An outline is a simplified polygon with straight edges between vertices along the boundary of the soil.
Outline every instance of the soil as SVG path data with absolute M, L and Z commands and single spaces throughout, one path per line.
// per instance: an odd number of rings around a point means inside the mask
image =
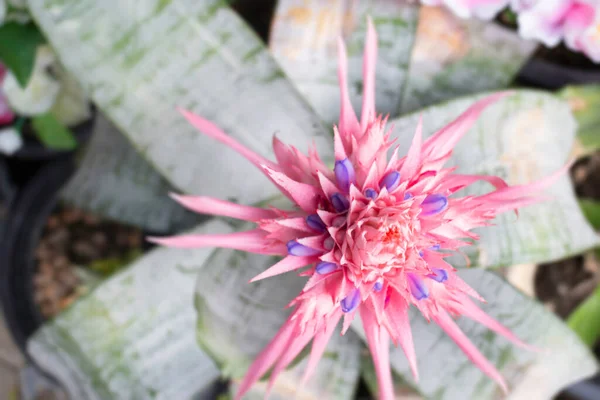
M 104 220 L 76 208 L 58 208 L 48 219 L 41 239 L 36 251 L 38 266 L 34 279 L 35 300 L 43 317 L 51 318 L 67 307 L 86 291 L 81 278 L 82 272 L 77 268 L 82 267 L 83 271 L 99 278 L 109 275 L 126 263 L 140 255 L 143 238 L 139 229 Z

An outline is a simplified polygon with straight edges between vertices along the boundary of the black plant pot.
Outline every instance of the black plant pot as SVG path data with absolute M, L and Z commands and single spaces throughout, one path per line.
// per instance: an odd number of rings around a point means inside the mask
M 586 69 L 554 63 L 544 59 L 538 58 L 532 58 L 520 71 L 517 80 L 519 84 L 551 90 L 559 89 L 567 85 L 578 85 L 596 83 L 600 83 L 600 66 L 596 69 Z
M 6 322 L 15 342 L 27 358 L 26 344 L 28 339 L 41 324 L 44 320 L 34 300 L 33 277 L 37 267 L 37 263 L 35 259 L 35 250 L 41 236 L 48 217 L 56 205 L 59 191 L 72 175 L 75 170 L 75 165 L 72 155 L 67 155 L 42 166 L 37 172 L 18 193 L 10 210 L 0 248 L 0 301 Z
M 0 243 L 2 243 L 9 215 L 9 211 L 16 193 L 16 189 L 10 178 L 8 167 L 4 158 L 0 158 Z
M 600 399 L 600 374 L 598 374 L 593 377 L 577 383 L 567 388 L 563 393 L 568 399 L 581 400 L 596 400 Z

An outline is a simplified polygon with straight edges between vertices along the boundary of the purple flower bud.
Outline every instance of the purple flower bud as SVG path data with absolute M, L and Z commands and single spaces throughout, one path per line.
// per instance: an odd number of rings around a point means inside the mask
M 376 292 L 380 292 L 382 290 L 383 286 L 383 282 L 381 280 L 377 280 L 379 281 L 376 281 L 373 287 L 373 290 Z
M 404 200 L 407 200 L 413 197 L 413 196 L 410 192 L 406 192 L 404 195 Z
M 294 240 L 290 240 L 286 245 L 289 254 L 295 256 L 310 256 L 322 254 L 322 251 L 301 244 Z
M 433 274 L 429 275 L 430 278 L 436 281 L 441 283 L 445 282 L 448 278 L 448 273 L 446 270 L 442 269 L 438 269 L 434 268 L 435 269 L 432 269 Z
M 377 196 L 377 192 L 373 189 L 371 188 L 367 188 L 364 192 L 364 194 L 366 197 L 374 200 Z
M 343 212 L 347 211 L 350 205 L 348 200 L 345 196 L 340 193 L 336 193 L 332 195 L 330 200 L 335 210 L 340 213 Z
M 320 215 L 314 214 L 310 215 L 306 217 L 306 222 L 308 226 L 312 229 L 316 231 L 323 232 L 325 231 L 327 227 L 326 226 L 319 216 Z
M 346 158 L 346 159 L 335 162 L 334 172 L 335 174 L 338 186 L 342 189 L 344 193 L 348 193 L 351 184 L 355 182 L 355 171 L 353 166 L 351 162 Z
M 380 187 L 386 187 L 389 193 L 395 189 L 399 186 L 400 182 L 400 173 L 396 171 L 391 171 L 393 172 L 390 172 L 381 179 L 380 183 Z
M 340 304 L 343 312 L 346 313 L 353 311 L 357 308 L 360 303 L 361 299 L 360 296 L 360 292 L 359 290 L 355 288 L 348 296 L 341 300 Z
M 446 209 L 448 205 L 448 200 L 446 196 L 439 194 L 431 194 L 426 197 L 422 203 L 421 206 L 422 209 L 421 214 L 427 216 L 438 214 Z
M 334 271 L 338 269 L 338 265 L 334 263 L 321 261 L 317 264 L 316 269 L 316 273 L 323 275 Z
M 408 273 L 407 277 L 408 281 L 410 290 L 412 295 L 418 300 L 421 300 L 429 297 L 429 290 L 424 281 L 419 277 L 413 274 Z

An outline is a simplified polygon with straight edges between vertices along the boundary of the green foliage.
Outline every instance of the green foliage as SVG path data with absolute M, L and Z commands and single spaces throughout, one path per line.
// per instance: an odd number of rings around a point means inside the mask
M 45 113 L 32 118 L 32 125 L 37 137 L 46 147 L 57 150 L 71 150 L 77 147 L 77 143 L 72 132 L 61 124 L 53 114 L 49 113 Z
M 21 24 L 14 22 L 9 22 L 0 26 L 0 60 L 15 76 L 17 80 L 22 87 L 26 87 L 28 81 L 31 75 L 33 69 L 37 47 L 44 42 L 44 38 L 34 23 Z
M 590 346 L 592 346 L 600 337 L 600 285 L 590 297 L 583 302 L 568 318 L 568 324 L 579 336 L 583 342 Z
M 600 202 L 595 200 L 587 199 L 579 199 L 579 204 L 584 215 L 589 222 L 596 230 L 600 230 Z
M 582 85 L 580 86 L 568 86 L 559 93 L 560 96 L 569 102 L 572 111 L 578 122 L 578 130 L 577 134 L 579 142 L 582 147 L 580 150 L 583 154 L 589 153 L 600 149 L 600 112 L 597 111 L 600 109 L 600 85 Z

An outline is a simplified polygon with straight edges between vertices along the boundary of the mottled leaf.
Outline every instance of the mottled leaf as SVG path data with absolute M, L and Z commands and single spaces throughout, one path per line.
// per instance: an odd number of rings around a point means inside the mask
M 270 47 L 274 55 L 301 92 L 329 126 L 338 122 L 340 103 L 339 86 L 337 76 L 337 43 L 339 36 L 344 38 L 348 51 L 348 70 L 349 92 L 356 112 L 360 113 L 363 86 L 362 71 L 363 49 L 366 35 L 367 15 L 371 16 L 377 30 L 379 41 L 376 81 L 377 111 L 384 114 L 389 113 L 393 116 L 398 114 L 403 83 L 406 77 L 418 16 L 418 7 L 403 0 L 391 1 L 381 1 L 369 0 L 360 2 L 348 0 L 322 1 L 280 0 L 276 10 L 270 38 Z
M 313 137 L 320 149 L 325 152 L 332 147 L 325 129 L 319 119 L 295 90 L 259 39 L 222 0 L 104 0 L 30 0 L 29 5 L 31 13 L 57 52 L 66 68 L 76 77 L 93 100 L 134 144 L 146 159 L 177 188 L 188 193 L 205 194 L 246 203 L 255 202 L 275 193 L 275 189 L 263 175 L 233 151 L 196 131 L 176 110 L 177 106 L 189 109 L 213 121 L 245 145 L 263 155 L 271 154 L 271 137 L 276 131 L 282 140 L 306 150 Z
M 410 320 L 417 354 L 420 379 L 417 384 L 413 380 L 408 363 L 401 348 L 392 348 L 391 362 L 393 370 L 427 398 L 444 399 L 480 399 L 547 400 L 566 386 L 591 375 L 597 371 L 597 363 L 593 355 L 570 329 L 551 312 L 535 301 L 523 295 L 494 273 L 482 270 L 464 270 L 459 272 L 462 278 L 489 302 L 481 307 L 490 315 L 499 320 L 526 342 L 542 350 L 538 352 L 528 351 L 517 347 L 476 322 L 463 318 L 458 319 L 459 326 L 488 359 L 497 367 L 508 382 L 510 391 L 508 397 L 504 396 L 500 388 L 471 363 L 454 342 L 437 325 L 427 322 L 413 307 Z M 357 332 L 361 333 L 361 327 L 356 323 Z
M 61 194 L 63 200 L 78 207 L 121 222 L 138 226 L 154 232 L 169 232 L 190 227 L 200 222 L 200 216 L 186 211 L 168 196 L 169 191 L 175 191 L 172 187 L 136 150 L 111 122 L 99 112 L 92 136 L 83 156 L 80 160 L 78 169 Z
M 465 20 L 459 18 L 443 7 L 426 7 L 421 8 L 415 43 L 410 62 L 409 71 L 400 109 L 402 114 L 442 101 L 453 99 L 458 96 L 506 87 L 512 81 L 519 70 L 536 48 L 536 43 L 522 39 L 516 33 L 494 23 L 472 19 Z
M 159 248 L 142 257 L 122 272 L 102 283 L 91 293 L 77 302 L 39 330 L 29 342 L 28 349 L 35 362 L 64 386 L 71 398 L 80 400 L 121 398 L 126 399 L 144 399 L 148 398 L 185 399 L 205 389 L 218 377 L 219 373 L 211 359 L 198 348 L 194 332 L 196 320 L 193 304 L 194 277 L 212 255 L 214 249 L 199 249 L 191 250 Z M 222 222 L 212 221 L 198 228 L 198 233 L 228 233 L 232 229 Z
M 554 96 L 541 92 L 522 90 L 500 101 L 486 110 L 472 128 L 458 144 L 448 165 L 458 166 L 457 173 L 488 174 L 499 176 L 511 184 L 523 184 L 532 182 L 559 170 L 567 163 L 575 135 L 576 124 L 567 104 Z M 505 213 L 496 218 L 494 226 L 477 229 L 482 238 L 473 246 L 465 248 L 474 266 L 489 267 L 509 266 L 513 264 L 547 262 L 580 253 L 597 245 L 598 238 L 582 214 L 574 194 L 569 177 L 567 173 L 545 191 L 549 199 L 542 203 L 520 209 L 518 218 L 514 213 Z M 400 154 L 405 154 L 411 142 L 419 116 L 423 115 L 424 135 L 428 136 L 455 118 L 481 96 L 472 96 L 427 108 L 420 112 L 392 121 L 400 148 Z M 483 183 L 469 187 L 461 193 L 468 194 L 480 194 L 491 189 L 489 185 Z M 453 259 L 455 267 L 465 266 L 461 256 Z

